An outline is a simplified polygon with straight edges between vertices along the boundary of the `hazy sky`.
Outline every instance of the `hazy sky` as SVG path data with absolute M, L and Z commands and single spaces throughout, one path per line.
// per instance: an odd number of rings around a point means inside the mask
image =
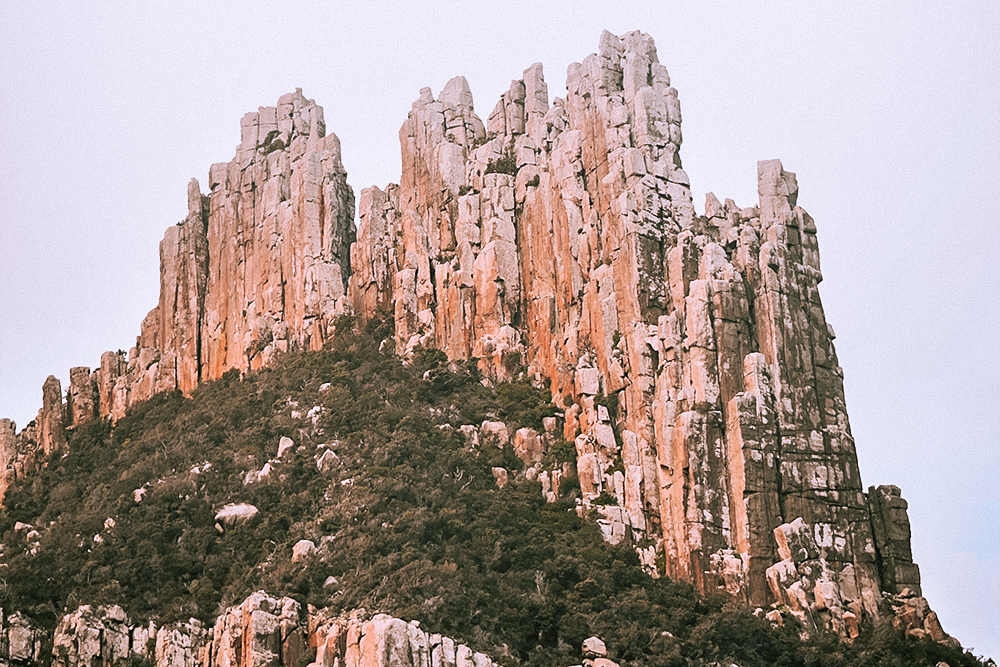
M 1000 658 L 1000 400 L 1000 282 L 996 273 L 1000 206 L 1000 2 L 974 2 L 620 2 L 363 3 L 339 2 L 0 2 L 0 116 L 6 128 L 0 152 L 0 414 L 24 426 L 40 408 L 42 382 L 52 373 L 66 385 L 70 366 L 98 366 L 101 351 L 132 347 L 142 318 L 158 301 L 158 243 L 167 227 L 186 216 L 186 183 L 197 176 L 206 190 L 209 164 L 233 159 L 242 114 L 270 104 L 297 87 L 325 108 L 327 128 L 342 139 L 344 161 L 353 189 L 399 181 L 398 129 L 423 85 L 438 93 L 451 76 L 466 75 L 484 120 L 508 84 L 534 62 L 543 63 L 551 97 L 564 95 L 566 66 L 595 51 L 601 31 L 643 30 L 651 35 L 680 95 L 684 118 L 682 158 L 700 211 L 707 190 L 746 206 L 756 204 L 756 161 L 777 157 L 799 177 L 800 203 L 817 221 L 824 278 L 821 293 L 846 377 L 847 400 L 865 485 L 896 483 L 910 503 L 914 555 L 921 568 L 925 592 L 947 630 L 978 653 Z

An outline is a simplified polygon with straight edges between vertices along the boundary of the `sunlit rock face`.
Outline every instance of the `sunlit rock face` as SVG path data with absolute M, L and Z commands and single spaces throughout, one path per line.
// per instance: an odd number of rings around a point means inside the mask
M 64 430 L 98 416 L 119 419 L 129 406 L 162 390 L 188 391 L 230 369 L 255 370 L 288 350 L 321 348 L 339 315 L 352 312 L 362 321 L 387 314 L 395 321 L 395 351 L 405 357 L 421 346 L 440 349 L 453 359 L 475 360 L 485 377 L 496 382 L 525 377 L 548 387 L 563 416 L 546 435 L 484 431 L 477 438 L 511 442 L 527 466 L 540 463 L 557 430 L 576 449 L 582 513 L 593 509 L 606 540 L 633 544 L 649 571 L 689 581 L 704 593 L 720 590 L 753 607 L 781 601 L 810 625 L 844 630 L 877 611 L 882 592 L 919 594 L 919 573 L 911 558 L 905 503 L 892 486 L 863 492 L 845 405 L 842 374 L 819 296 L 820 266 L 815 223 L 799 204 L 797 178 L 776 159 L 758 163 L 756 204 L 745 207 L 707 195 L 703 216 L 696 212 L 681 158 L 681 103 L 650 37 L 636 31 L 619 37 L 605 32 L 595 53 L 568 68 L 566 96 L 550 98 L 540 63 L 526 69 L 482 121 L 465 78 L 452 79 L 436 97 L 425 87 L 400 128 L 401 182 L 360 191 L 357 222 L 336 136 L 326 134 L 322 109 L 298 91 L 244 117 L 235 159 L 211 167 L 206 195 L 194 179 L 188 186 L 188 216 L 166 233 L 160 248 L 161 299 L 143 322 L 135 349 L 103 354 L 98 370 L 74 369 L 65 406 L 57 379 L 47 380 L 39 420 L 19 434 L 0 424 L 3 484 L 31 469 L 33 450 L 47 454 L 65 447 Z
M 681 114 L 677 92 L 646 34 L 602 35 L 598 52 L 569 67 L 566 96 L 550 100 L 540 64 L 527 68 L 482 123 L 464 77 L 453 78 L 436 99 L 424 89 L 400 131 L 403 170 L 400 184 L 363 190 L 349 296 L 361 318 L 390 307 L 396 323 L 396 352 L 406 355 L 418 346 L 438 347 L 454 359 L 477 359 L 483 373 L 501 382 L 523 372 L 550 387 L 556 404 L 565 407 L 564 438 L 576 442 L 584 508 L 596 499 L 607 538 L 632 540 L 651 570 L 662 553 L 662 570 L 707 592 L 721 588 L 753 606 L 789 599 L 787 587 L 797 582 L 806 595 L 796 603 L 820 624 L 841 629 L 843 613 L 875 614 L 882 584 L 873 532 L 845 407 L 842 378 L 819 296 L 820 268 L 815 224 L 798 202 L 797 179 L 775 159 L 758 163 L 758 203 L 744 208 L 708 195 L 704 215 L 696 214 L 681 159 Z M 775 531 L 791 523 L 813 546 L 808 559 L 790 560 L 780 550 Z M 907 559 L 904 577 L 914 580 L 917 571 Z M 768 569 L 783 563 L 782 577 Z
M 281 97 L 275 107 L 263 107 L 241 119 L 241 141 L 232 162 L 215 164 L 210 170 L 207 196 L 195 179 L 188 184 L 188 217 L 167 231 L 160 245 L 160 300 L 144 320 L 136 346 L 127 355 L 106 352 L 92 382 L 97 387 L 99 415 L 119 419 L 130 406 L 160 391 L 178 389 L 187 393 L 203 381 L 215 379 L 231 368 L 247 371 L 264 367 L 278 354 L 291 350 L 319 349 L 332 331 L 333 319 L 347 311 L 346 280 L 350 271 L 349 248 L 354 239 L 354 198 L 341 162 L 339 138 L 326 132 L 322 109 L 299 91 Z

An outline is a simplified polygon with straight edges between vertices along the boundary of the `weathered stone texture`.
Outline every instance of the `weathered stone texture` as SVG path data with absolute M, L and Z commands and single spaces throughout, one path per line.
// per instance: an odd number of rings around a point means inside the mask
M 417 622 L 408 622 L 379 613 L 366 621 L 361 611 L 336 617 L 327 617 L 321 612 L 310 616 L 309 646 L 317 651 L 311 667 L 496 667 L 496 663 L 484 654 L 472 651 L 469 647 L 444 636 L 423 631 Z
M 66 399 L 66 408 L 67 428 L 88 422 L 97 415 L 99 401 L 97 387 L 88 367 L 75 367 L 70 369 L 70 385 Z
M 776 159 L 758 163 L 758 205 L 746 209 L 708 195 L 705 216 L 695 214 L 687 175 L 680 166 L 681 115 L 678 97 L 649 37 L 637 32 L 620 37 L 604 33 L 598 53 L 568 68 L 566 98 L 548 101 L 541 65 L 534 65 L 502 95 L 482 131 L 464 78 L 453 79 L 437 99 L 425 88 L 400 131 L 404 167 L 400 185 L 366 190 L 354 259 L 365 262 L 352 277 L 352 304 L 365 317 L 382 304 L 394 303 L 397 352 L 406 355 L 419 345 L 438 347 L 455 359 L 477 358 L 486 376 L 503 381 L 526 367 L 528 376 L 550 385 L 556 404 L 567 405 L 564 436 L 576 441 L 583 505 L 604 494 L 599 519 L 608 540 L 654 541 L 644 560 L 652 566 L 657 550 L 665 554 L 666 574 L 691 581 L 706 592 L 719 587 L 756 606 L 788 597 L 767 570 L 780 561 L 773 531 L 793 523 L 816 544 L 817 554 L 786 574 L 823 583 L 808 604 L 830 610 L 825 625 L 840 627 L 843 612 L 875 614 L 879 583 L 875 546 L 846 412 L 842 378 L 818 293 L 820 273 L 815 225 L 798 203 L 798 181 Z M 523 435 L 514 446 L 528 464 L 539 456 Z
M 5 495 L 6 491 L 17 477 L 14 465 L 19 453 L 19 440 L 16 431 L 16 425 L 10 419 L 0 419 L 0 502 Z
M 295 667 L 301 664 L 307 649 L 307 629 L 301 621 L 302 611 L 299 604 L 289 598 L 274 598 L 258 590 L 238 606 L 231 608 L 216 620 L 211 639 L 201 652 L 199 663 L 201 667 Z
M 680 157 L 682 116 L 678 96 L 649 36 L 635 31 L 620 37 L 604 32 L 597 52 L 568 68 L 566 96 L 550 100 L 541 64 L 531 65 L 501 97 L 485 123 L 475 114 L 471 90 L 463 76 L 450 80 L 435 100 L 430 88 L 421 90 L 399 132 L 402 160 L 400 183 L 361 191 L 357 233 L 352 224 L 354 204 L 335 135 L 326 136 L 322 109 L 296 92 L 243 118 L 236 158 L 210 169 L 207 197 L 193 180 L 188 190 L 188 216 L 161 243 L 161 296 L 129 354 L 106 353 L 92 377 L 75 368 L 65 414 L 57 379 L 46 381 L 44 405 L 35 426 L 16 437 L 49 453 L 66 446 L 62 428 L 98 415 L 120 418 L 128 406 L 165 389 L 187 390 L 230 369 L 256 370 L 287 349 L 317 349 L 330 334 L 335 317 L 352 309 L 361 320 L 392 313 L 397 353 L 409 356 L 418 346 L 439 348 L 452 359 L 476 359 L 485 377 L 496 382 L 524 376 L 549 387 L 556 404 L 565 407 L 560 435 L 576 446 L 582 513 L 593 508 L 606 540 L 634 543 L 646 568 L 692 582 L 704 593 L 720 589 L 753 606 L 782 601 L 810 624 L 840 630 L 877 611 L 880 591 L 918 590 L 919 577 L 909 551 L 905 504 L 893 486 L 863 492 L 844 397 L 843 378 L 819 295 L 820 267 L 815 224 L 798 202 L 798 180 L 775 159 L 758 163 L 756 206 L 742 208 L 708 194 L 703 215 L 697 215 Z M 554 498 L 563 473 L 538 469 L 557 426 L 543 435 L 488 422 L 463 432 L 473 446 L 510 445 Z M 22 455 L 0 460 L 8 477 Z M 10 448 L 0 427 L 0 458 Z
M 5 613 L 0 608 L 0 661 L 6 664 L 31 664 L 42 658 L 42 647 L 45 642 L 46 634 L 43 629 L 34 625 L 28 617 L 18 611 Z
M 55 452 L 63 452 L 66 446 L 65 427 L 65 406 L 62 400 L 61 382 L 51 374 L 43 385 L 43 404 L 36 419 L 38 444 L 46 457 Z
M 270 363 L 276 354 L 295 349 L 319 349 L 330 334 L 335 318 L 351 309 L 346 290 L 351 268 L 349 249 L 354 239 L 354 200 L 340 157 L 338 137 L 326 134 L 322 108 L 298 91 L 280 98 L 277 104 L 246 115 L 241 122 L 241 140 L 233 162 L 213 165 L 209 174 L 209 195 L 203 195 L 197 179 L 188 184 L 188 213 L 183 221 L 168 229 L 160 246 L 160 300 L 142 322 L 136 344 L 128 353 L 106 352 L 98 370 L 85 379 L 82 368 L 72 369 L 65 422 L 70 427 L 97 416 L 119 420 L 130 406 L 161 391 L 178 390 L 189 393 L 202 381 L 215 379 L 228 369 L 253 370 Z M 39 420 L 39 442 L 48 450 L 61 447 L 54 401 L 47 402 L 46 421 Z M 383 257 L 383 248 L 374 248 L 372 256 Z M 370 311 L 386 304 L 373 302 Z
M 118 606 L 92 608 L 88 605 L 84 605 L 62 618 L 54 633 L 51 664 L 55 667 L 82 667 L 101 664 L 112 665 L 123 662 L 132 656 L 132 631 L 126 613 Z
M 867 496 L 883 590 L 891 594 L 900 594 L 905 588 L 913 591 L 918 597 L 921 593 L 919 567 L 913 562 L 910 544 L 910 527 L 907 511 L 907 502 L 901 497 L 899 487 L 889 486 L 870 487 Z
M 268 364 L 274 355 L 290 349 L 319 349 L 331 330 L 333 318 L 346 311 L 345 286 L 350 270 L 348 249 L 354 238 L 354 201 L 340 158 L 340 139 L 325 131 L 322 108 L 298 92 L 280 97 L 277 105 L 246 115 L 241 123 L 242 139 L 235 159 L 227 165 L 214 165 L 210 173 L 209 209 L 207 218 L 208 278 L 204 320 L 201 329 L 201 365 L 203 379 L 215 379 L 231 367 L 246 371 Z

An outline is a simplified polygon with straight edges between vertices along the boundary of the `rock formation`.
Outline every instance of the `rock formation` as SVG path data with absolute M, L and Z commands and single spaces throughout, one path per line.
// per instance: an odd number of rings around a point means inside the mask
M 0 659 L 7 664 L 14 662 L 24 664 L 30 664 L 42 658 L 42 647 L 45 637 L 45 632 L 32 623 L 25 615 L 20 612 L 4 614 L 0 608 Z
M 421 346 L 440 349 L 453 359 L 476 359 L 484 376 L 497 382 L 525 376 L 547 387 L 563 409 L 562 437 L 575 443 L 583 511 L 595 511 L 607 540 L 634 544 L 648 570 L 691 582 L 704 593 L 721 589 L 752 607 L 782 602 L 808 624 L 840 630 L 876 613 L 883 593 L 919 592 L 919 574 L 910 554 L 905 505 L 894 486 L 863 491 L 845 405 L 842 377 L 817 288 L 822 279 L 815 224 L 798 202 L 798 183 L 777 159 L 758 163 L 758 203 L 743 208 L 708 194 L 703 216 L 696 213 L 680 156 L 682 118 L 677 94 L 649 36 L 634 31 L 621 37 L 604 32 L 597 53 L 568 68 L 566 96 L 550 100 L 540 64 L 531 65 L 504 95 L 484 123 L 477 115 L 466 79 L 451 79 L 436 99 L 425 87 L 401 128 L 401 183 L 361 191 L 357 232 L 352 223 L 354 204 L 335 135 L 326 135 L 322 109 L 298 92 L 243 118 L 236 158 L 210 168 L 208 196 L 192 180 L 188 190 L 188 214 L 161 242 L 161 296 L 129 354 L 106 352 L 97 371 L 75 368 L 65 409 L 58 381 L 50 377 L 37 423 L 14 438 L 0 423 L 0 450 L 7 480 L 31 442 L 47 455 L 66 446 L 63 431 L 96 416 L 121 418 L 128 406 L 166 389 L 186 391 L 231 369 L 256 370 L 287 350 L 320 348 L 338 315 L 351 311 L 363 320 L 387 311 L 394 318 L 396 351 L 405 357 Z M 468 436 L 509 441 L 527 464 L 539 462 L 552 437 L 484 426 Z M 542 471 L 549 491 L 558 485 L 557 471 Z M 236 662 L 221 644 L 212 661 Z
M 126 355 L 109 351 L 102 356 L 100 369 L 88 377 L 84 368 L 72 369 L 68 427 L 82 423 L 94 416 L 120 418 L 131 405 L 164 390 L 192 391 L 201 381 L 215 379 L 231 367 L 244 371 L 263 367 L 278 353 L 294 349 L 319 349 L 329 333 L 333 318 L 345 312 L 345 282 L 350 269 L 348 249 L 354 238 L 354 202 L 340 158 L 339 139 L 325 132 L 322 108 L 298 92 L 281 97 L 276 105 L 246 115 L 241 122 L 241 142 L 232 161 L 211 166 L 207 197 L 195 179 L 188 184 L 188 215 L 183 221 L 168 229 L 160 246 L 160 300 L 143 321 L 135 347 Z
M 309 667 L 434 667 L 496 667 L 496 663 L 484 654 L 472 651 L 469 647 L 443 635 L 424 632 L 417 622 L 408 622 L 381 613 L 365 621 L 362 611 L 330 618 L 321 612 L 309 615 L 309 646 L 316 649 L 315 660 Z
M 0 661 L 22 664 L 39 662 L 57 667 L 87 667 L 142 662 L 160 667 L 298 667 L 306 664 L 317 667 L 497 667 L 491 659 L 450 638 L 422 631 L 417 622 L 408 622 L 382 614 L 370 615 L 361 609 L 340 615 L 310 607 L 305 611 L 294 599 L 273 597 L 260 590 L 219 616 L 213 628 L 206 629 L 196 620 L 157 627 L 154 623 L 134 625 L 119 606 L 82 606 L 63 616 L 51 638 L 51 656 L 45 647 L 50 637 L 17 612 L 5 618 L 0 610 Z
M 705 592 L 721 587 L 754 606 L 785 597 L 790 577 L 810 591 L 822 583 L 832 590 L 802 603 L 840 619 L 844 609 L 875 615 L 880 584 L 872 531 L 844 403 L 842 378 L 816 287 L 821 279 L 815 225 L 797 202 L 797 180 L 774 159 L 758 166 L 758 206 L 743 209 L 709 195 L 704 216 L 696 215 L 680 158 L 681 116 L 678 98 L 648 36 L 633 32 L 621 38 L 604 33 L 598 53 L 569 68 L 566 97 L 549 102 L 540 64 L 533 65 L 504 95 L 482 129 L 464 78 L 451 80 L 436 101 L 425 88 L 400 131 L 404 167 L 400 185 L 362 191 L 358 240 L 351 252 L 359 261 L 349 283 L 355 310 L 363 317 L 381 304 L 394 304 L 397 351 L 405 355 L 419 345 L 437 347 L 456 359 L 477 358 L 484 373 L 503 381 L 525 367 L 530 376 L 549 385 L 556 403 L 566 406 L 564 436 L 576 442 L 584 506 L 606 491 L 618 502 L 597 507 L 613 538 L 657 545 L 639 551 L 650 568 L 663 552 L 667 575 L 691 581 Z M 816 546 L 790 569 L 773 531 L 793 522 Z M 784 579 L 767 569 L 783 567 Z

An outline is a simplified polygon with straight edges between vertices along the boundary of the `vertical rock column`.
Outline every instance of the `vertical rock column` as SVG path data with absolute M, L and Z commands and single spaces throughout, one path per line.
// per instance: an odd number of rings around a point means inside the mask
M 211 641 L 200 650 L 199 667 L 255 667 L 261 665 L 288 667 L 297 667 L 305 662 L 307 647 L 307 633 L 300 621 L 300 605 L 290 598 L 274 598 L 259 590 L 251 595 L 238 606 L 229 609 L 217 619 L 212 634 Z
M 201 328 L 201 379 L 214 379 L 230 368 L 249 370 L 268 364 L 275 354 L 290 349 L 319 349 L 330 332 L 334 318 L 346 311 L 345 285 L 350 273 L 349 247 L 354 238 L 354 201 L 340 157 L 340 143 L 335 135 L 326 135 L 322 109 L 298 90 L 279 99 L 277 107 L 265 107 L 241 120 L 241 143 L 234 161 L 211 167 L 207 230 L 208 272 L 205 311 Z
M 354 312 L 364 321 L 378 313 L 392 314 L 394 309 L 393 292 L 399 257 L 397 246 L 400 241 L 401 232 L 398 208 L 399 186 L 390 186 L 384 191 L 375 186 L 362 190 L 359 198 L 357 240 L 350 248 L 352 272 L 349 283 L 349 295 Z
M 743 209 L 709 195 L 704 216 L 696 216 L 679 156 L 681 116 L 677 96 L 648 36 L 632 32 L 620 38 L 605 32 L 598 53 L 569 68 L 566 98 L 549 102 L 540 64 L 529 67 L 500 99 L 481 136 L 464 78 L 451 81 L 436 102 L 425 88 L 402 129 L 403 177 L 396 197 L 376 189 L 367 191 L 355 259 L 363 263 L 351 294 L 359 310 L 388 300 L 388 276 L 392 275 L 398 350 L 405 355 L 418 345 L 436 346 L 453 358 L 477 357 L 487 375 L 502 381 L 524 363 L 533 379 L 548 382 L 556 401 L 566 406 L 565 437 L 575 439 L 584 506 L 605 493 L 597 509 L 608 540 L 633 540 L 649 567 L 662 548 L 667 574 L 691 581 L 706 592 L 720 588 L 757 605 L 785 595 L 768 584 L 767 569 L 780 560 L 774 530 L 800 518 L 840 598 L 831 608 L 873 612 L 877 587 L 872 540 L 844 405 L 842 381 L 816 287 L 821 278 L 814 224 L 796 203 L 797 183 L 775 160 L 759 164 L 759 206 Z
M 106 418 L 110 417 L 114 420 L 123 416 L 127 401 L 123 399 L 116 399 L 117 394 L 123 394 L 126 389 L 125 385 L 117 389 L 118 381 L 127 371 L 127 363 L 124 353 L 108 351 L 102 354 L 100 367 L 95 371 L 95 382 L 98 394 L 98 413 L 101 418 Z
M 211 166 L 209 177 L 210 195 L 204 196 L 196 179 L 188 185 L 188 216 L 166 232 L 160 246 L 160 300 L 145 318 L 127 362 L 121 353 L 105 352 L 94 378 L 99 415 L 120 419 L 128 407 L 161 391 L 178 389 L 188 394 L 202 381 L 215 379 L 228 369 L 253 370 L 270 363 L 276 353 L 297 349 L 319 349 L 331 331 L 334 319 L 349 309 L 345 290 L 350 271 L 349 245 L 354 241 L 354 200 L 340 158 L 340 145 L 336 135 L 326 135 L 322 109 L 298 91 L 280 98 L 278 104 L 246 115 L 241 122 L 241 141 L 234 161 Z
M 66 399 L 66 406 L 67 426 L 72 427 L 88 422 L 96 416 L 99 402 L 96 385 L 88 367 L 75 367 L 70 369 L 70 385 Z
M 1 504 L 7 490 L 16 478 L 16 471 L 14 467 L 15 460 L 18 454 L 18 439 L 14 422 L 9 419 L 0 419 L 0 502 Z
M 784 171 L 779 161 L 769 160 L 758 164 L 760 244 L 756 271 L 747 272 L 754 294 L 757 341 L 771 371 L 779 433 L 778 449 L 781 511 L 786 522 L 802 519 L 816 545 L 822 564 L 816 576 L 806 576 L 806 580 L 830 579 L 836 598 L 829 591 L 816 604 L 816 609 L 831 609 L 836 626 L 840 608 L 876 614 L 879 588 L 872 535 L 844 400 L 842 375 L 832 344 L 833 335 L 825 320 L 818 290 L 821 276 L 814 224 L 808 214 L 796 205 L 798 190 L 794 175 Z M 771 588 L 780 596 L 772 579 Z
M 310 647 L 316 647 L 316 658 L 310 667 L 326 667 L 376 665 L 398 667 L 497 667 L 487 655 L 473 651 L 467 646 L 448 637 L 423 631 L 415 621 L 409 622 L 380 613 L 365 621 L 359 611 L 333 618 L 326 617 L 323 611 L 310 617 Z
M 38 444 L 46 457 L 55 452 L 64 452 L 66 447 L 65 426 L 65 411 L 62 399 L 61 383 L 53 376 L 49 376 L 43 385 L 43 404 L 36 419 Z
M 870 513 L 881 580 L 883 590 L 892 594 L 902 593 L 907 587 L 919 597 L 921 593 L 919 567 L 913 562 L 910 544 L 910 525 L 907 513 L 907 502 L 901 497 L 899 487 L 889 485 L 869 488 L 867 499 Z
M 745 595 L 748 602 L 764 606 L 772 596 L 766 581 L 766 570 L 777 560 L 772 528 L 782 522 L 777 470 L 778 440 L 774 408 L 774 397 L 764 355 L 750 352 L 745 358 L 743 367 L 745 391 L 736 394 L 727 402 L 726 427 L 727 461 L 729 472 L 732 513 L 733 549 L 741 557 L 745 572 Z
M 192 179 L 188 186 L 188 214 L 184 221 L 168 229 L 160 245 L 160 270 L 159 331 L 158 342 L 162 351 L 171 352 L 176 364 L 176 387 L 189 394 L 201 381 L 201 328 L 204 315 L 207 281 L 208 246 L 207 239 L 207 201 L 202 194 L 197 180 Z
M 398 205 L 401 232 L 394 291 L 397 351 L 407 353 L 418 345 L 438 347 L 454 358 L 471 357 L 477 317 L 477 309 L 471 263 L 475 260 L 469 244 L 479 245 L 477 223 L 479 202 L 462 198 L 467 191 L 465 168 L 467 156 L 474 144 L 485 139 L 485 126 L 474 112 L 472 95 L 464 77 L 457 77 L 448 82 L 437 101 L 425 87 L 400 130 L 402 166 Z

